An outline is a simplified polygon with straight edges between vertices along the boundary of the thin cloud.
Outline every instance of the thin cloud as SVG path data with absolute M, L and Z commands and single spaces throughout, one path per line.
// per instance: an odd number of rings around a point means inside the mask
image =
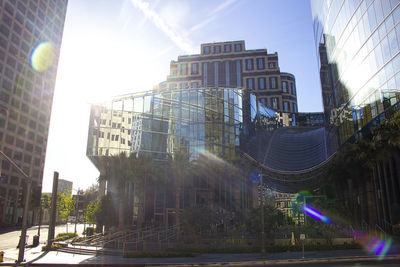
M 213 21 L 217 18 L 218 18 L 218 13 L 219 13 L 223 10 L 229 7 L 236 2 L 238 1 L 236 0 L 226 0 L 215 8 L 216 9 L 211 10 L 208 15 L 208 18 L 190 28 L 186 34 L 186 36 L 187 36 L 195 31 L 199 30 Z
M 182 36 L 169 27 L 167 23 L 162 19 L 158 13 L 153 10 L 149 8 L 149 4 L 141 0 L 131 0 L 132 4 L 137 8 L 142 11 L 145 17 L 147 18 L 159 29 L 174 43 L 181 49 L 185 52 L 189 54 L 193 54 L 196 52 L 196 48 L 193 47 L 191 43 Z
M 236 2 L 238 0 L 226 0 L 214 9 L 211 11 L 209 15 L 213 15 L 219 12 Z

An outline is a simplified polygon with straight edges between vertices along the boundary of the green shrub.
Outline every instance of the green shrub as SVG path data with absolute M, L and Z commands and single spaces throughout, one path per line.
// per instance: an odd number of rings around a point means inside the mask
M 77 234 L 75 233 L 59 233 L 54 240 L 55 241 L 63 241 L 77 236 Z
M 190 252 L 172 252 L 166 251 L 162 252 L 148 251 L 136 251 L 134 252 L 128 252 L 123 255 L 123 257 L 128 258 L 155 258 L 174 257 L 192 257 L 196 256 L 196 253 Z
M 168 252 L 193 253 L 258 253 L 262 250 L 260 247 L 230 247 L 226 248 L 171 248 L 165 250 Z M 349 244 L 335 245 L 319 244 L 321 245 L 315 244 L 308 244 L 304 246 L 305 251 L 313 251 L 334 250 L 357 249 L 362 249 L 362 246 L 359 244 L 354 242 Z M 299 244 L 294 246 L 286 245 L 288 246 L 266 246 L 266 252 L 287 252 L 302 251 L 302 246 Z

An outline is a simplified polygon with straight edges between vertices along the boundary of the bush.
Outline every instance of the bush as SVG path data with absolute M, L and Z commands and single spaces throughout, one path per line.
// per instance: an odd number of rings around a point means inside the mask
M 166 250 L 167 252 L 194 253 L 259 253 L 262 249 L 259 247 L 230 247 L 226 248 L 170 248 Z M 326 245 L 308 244 L 304 246 L 305 251 L 314 251 L 333 250 L 356 249 L 362 249 L 362 246 L 356 242 L 350 244 L 334 245 Z M 302 246 L 300 245 L 293 246 L 288 245 L 288 246 L 266 246 L 266 252 L 287 252 L 302 251 Z
M 63 241 L 69 239 L 70 239 L 77 236 L 77 234 L 75 233 L 59 233 L 54 240 L 55 241 Z
M 146 251 L 136 251 L 134 252 L 128 252 L 123 255 L 123 257 L 128 258 L 155 258 L 174 257 L 193 257 L 197 255 L 196 253 L 190 252 L 176 252 L 166 251 L 162 252 Z
M 72 241 L 73 242 L 81 242 L 85 241 L 86 238 L 84 237 L 80 237 L 76 236 Z

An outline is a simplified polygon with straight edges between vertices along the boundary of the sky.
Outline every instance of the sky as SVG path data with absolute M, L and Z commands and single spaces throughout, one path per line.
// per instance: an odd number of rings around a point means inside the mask
M 200 54 L 200 43 L 241 40 L 245 40 L 246 49 L 267 49 L 269 53 L 278 52 L 280 71 L 295 74 L 299 112 L 322 111 L 322 105 L 316 54 L 309 0 L 204 0 L 200 1 L 168 0 L 147 1 L 143 0 L 69 0 L 58 67 L 57 77 L 52 110 L 43 183 L 43 192 L 51 192 L 53 172 L 59 172 L 60 178 L 72 181 L 74 190 L 86 188 L 95 183 L 99 173 L 86 156 L 86 150 L 90 109 L 91 104 L 107 99 L 112 96 L 148 90 L 160 82 L 164 81 L 169 73 L 170 60 L 176 60 L 179 55 Z

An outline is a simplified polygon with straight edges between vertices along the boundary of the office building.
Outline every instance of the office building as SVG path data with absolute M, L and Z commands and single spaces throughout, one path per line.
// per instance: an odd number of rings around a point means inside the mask
M 311 4 L 315 38 L 317 53 L 320 57 L 320 70 L 324 109 L 326 118 L 331 154 L 347 145 L 363 138 L 368 138 L 374 126 L 379 125 L 399 109 L 400 91 L 400 0 L 353 0 L 329 1 L 311 0 Z M 398 223 L 397 218 L 400 195 L 400 171 L 399 156 L 394 153 L 390 159 L 384 162 L 378 160 L 372 170 L 359 170 L 364 172 L 362 186 L 351 185 L 351 178 L 346 183 L 345 189 L 348 193 L 346 201 L 358 224 L 363 221 L 370 225 L 370 229 L 383 229 L 387 232 L 391 232 L 391 225 Z
M 58 180 L 57 193 L 60 194 L 67 193 L 67 194 L 71 195 L 72 193 L 73 182 L 67 180 L 61 179 Z
M 48 133 L 57 68 L 67 4 L 67 0 L 41 0 L 35 1 L 13 0 L 0 1 L 0 149 L 23 169 L 25 173 L 32 177 L 32 188 L 41 187 L 47 142 Z M 22 208 L 18 206 L 17 197 L 25 186 L 25 178 L 6 161 L 2 158 L 1 165 L 0 200 L 0 224 L 14 224 L 22 214 Z M 28 222 L 30 223 L 35 216 L 34 208 L 29 214 Z
M 179 89 L 207 87 L 245 88 L 251 91 L 256 95 L 258 100 L 268 107 L 277 111 L 291 113 L 297 113 L 297 97 L 295 79 L 294 75 L 280 71 L 278 57 L 278 53 L 269 54 L 266 49 L 262 49 L 246 50 L 244 41 L 234 41 L 230 42 L 222 42 L 201 44 L 201 54 L 179 56 L 177 61 L 171 61 L 170 68 L 170 74 L 167 79 L 167 87 L 170 89 Z

